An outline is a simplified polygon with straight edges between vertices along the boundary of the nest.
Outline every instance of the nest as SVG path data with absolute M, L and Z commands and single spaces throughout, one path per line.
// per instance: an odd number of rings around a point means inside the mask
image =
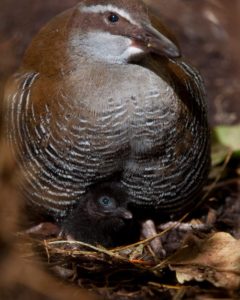
M 233 196 L 229 201 L 224 200 L 219 208 L 215 211 L 216 204 L 212 196 L 201 209 L 191 215 L 187 214 L 179 221 L 160 226 L 158 235 L 134 244 L 111 249 L 106 249 L 100 246 L 94 246 L 78 241 L 68 241 L 57 238 L 32 238 L 25 234 L 18 234 L 19 248 L 23 248 L 22 257 L 26 259 L 37 257 L 53 275 L 64 281 L 94 293 L 106 299 L 156 299 L 160 297 L 164 299 L 193 299 L 193 295 L 201 295 L 205 289 L 212 295 L 224 295 L 228 297 L 236 287 L 219 289 L 214 286 L 214 280 L 210 287 L 206 277 L 204 283 L 190 283 L 180 284 L 176 274 L 176 266 L 184 265 L 189 254 L 184 253 L 185 249 L 190 247 L 190 251 L 195 252 L 194 256 L 198 257 L 210 237 L 215 236 L 217 232 L 224 228 L 225 232 L 230 232 L 236 236 L 240 234 L 237 222 L 240 211 L 240 199 L 236 200 Z M 160 237 L 167 255 L 163 260 L 159 255 L 152 250 L 151 241 Z M 221 187 L 221 195 L 225 188 L 234 183 L 234 181 L 229 181 L 215 185 L 217 193 Z M 233 227 L 228 225 L 231 218 Z M 208 257 L 209 249 L 204 255 Z M 199 266 L 203 270 L 206 266 Z M 216 281 L 216 286 L 220 282 Z
M 158 227 L 158 235 L 131 245 L 111 249 L 90 245 L 77 241 L 66 241 L 52 236 L 51 227 L 46 227 L 42 234 L 34 234 L 30 231 L 20 232 L 17 225 L 20 215 L 18 208 L 19 201 L 15 186 L 14 167 L 14 160 L 10 157 L 2 163 L 1 185 L 0 252 L 0 270 L 3 275 L 0 284 L 0 299 L 9 300 L 15 299 L 19 300 L 32 299 L 38 300 L 93 299 L 93 295 L 98 298 L 109 299 L 195 299 L 231 297 L 239 298 L 240 276 L 240 270 L 235 268 L 240 265 L 239 245 L 240 231 L 240 200 L 238 191 L 240 178 L 236 176 L 236 164 L 231 165 L 229 155 L 220 168 L 212 171 L 216 174 L 211 181 L 205 192 L 204 203 L 199 207 L 176 222 L 167 225 L 163 224 Z M 152 250 L 151 243 L 154 239 L 161 237 L 163 247 L 166 251 L 166 259 L 162 258 Z M 219 180 L 225 172 L 224 180 Z M 232 171 L 228 172 L 227 164 Z

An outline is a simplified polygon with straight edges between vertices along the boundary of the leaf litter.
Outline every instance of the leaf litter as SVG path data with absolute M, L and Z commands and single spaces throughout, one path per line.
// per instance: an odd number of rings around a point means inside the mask
M 239 299 L 240 279 L 240 227 L 239 166 L 236 156 L 237 149 L 233 149 L 231 145 L 218 140 L 218 150 L 223 146 L 225 153 L 220 160 L 213 160 L 211 176 L 208 184 L 205 188 L 205 195 L 200 206 L 176 221 L 158 225 L 158 235 L 138 242 L 134 244 L 111 249 L 106 249 L 100 246 L 95 246 L 77 241 L 68 241 L 58 238 L 53 224 L 47 223 L 36 232 L 29 230 L 16 234 L 17 241 L 15 247 L 22 263 L 28 265 L 36 261 L 51 274 L 65 282 L 92 293 L 103 299 L 185 299 L 203 299 L 200 295 L 210 295 L 208 299 L 218 299 L 230 297 Z M 167 257 L 162 259 L 151 247 L 150 242 L 157 237 L 160 237 Z M 214 146 L 212 156 L 216 155 Z

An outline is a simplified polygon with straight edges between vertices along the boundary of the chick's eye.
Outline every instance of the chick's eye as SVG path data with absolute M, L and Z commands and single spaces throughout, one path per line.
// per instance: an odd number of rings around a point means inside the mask
M 99 202 L 101 206 L 106 207 L 113 207 L 114 205 L 114 203 L 112 199 L 108 197 L 104 196 L 104 197 L 99 198 Z
M 108 21 L 111 23 L 117 23 L 119 20 L 119 16 L 117 14 L 111 13 L 108 17 Z

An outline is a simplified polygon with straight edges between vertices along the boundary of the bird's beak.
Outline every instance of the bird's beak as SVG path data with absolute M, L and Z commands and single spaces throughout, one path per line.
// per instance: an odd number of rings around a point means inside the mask
M 131 212 L 124 208 L 119 208 L 117 214 L 118 216 L 124 219 L 128 219 L 129 220 L 133 218 L 133 216 Z
M 159 55 L 171 58 L 176 58 L 181 56 L 181 52 L 178 46 L 171 40 L 152 26 L 150 23 L 144 23 L 133 36 L 133 44 L 135 43 L 139 47 L 143 46 L 145 51 L 147 51 L 158 54 Z

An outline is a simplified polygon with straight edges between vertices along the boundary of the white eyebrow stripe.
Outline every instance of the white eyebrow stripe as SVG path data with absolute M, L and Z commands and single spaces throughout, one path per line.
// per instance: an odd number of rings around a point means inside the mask
M 123 9 L 122 9 L 110 4 L 106 5 L 99 5 L 83 6 L 79 9 L 83 12 L 90 13 L 99 13 L 112 12 L 116 13 L 122 17 L 128 20 L 131 24 L 139 26 L 137 25 L 139 25 L 130 15 L 130 14 Z

